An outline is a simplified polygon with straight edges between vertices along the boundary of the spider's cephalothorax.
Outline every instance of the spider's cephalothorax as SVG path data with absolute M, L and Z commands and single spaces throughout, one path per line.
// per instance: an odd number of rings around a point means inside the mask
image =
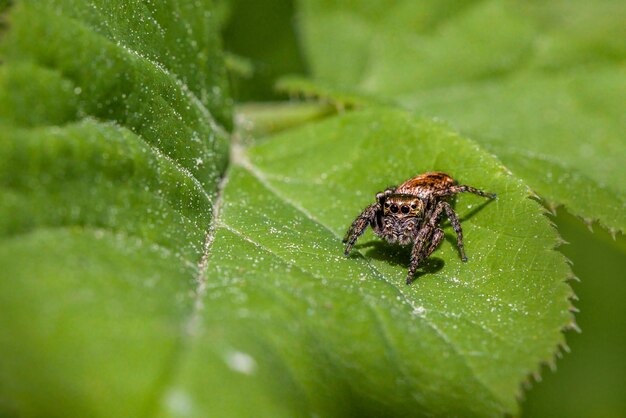
M 441 172 L 428 172 L 409 179 L 397 187 L 389 188 L 376 195 L 376 202 L 368 206 L 354 221 L 347 232 L 343 242 L 347 243 L 345 254 L 349 254 L 357 239 L 364 232 L 369 224 L 375 233 L 390 243 L 405 245 L 412 243 L 411 262 L 406 282 L 410 285 L 418 267 L 440 244 L 445 234 L 439 225 L 441 215 L 445 212 L 457 236 L 457 243 L 462 261 L 468 261 L 464 250 L 462 230 L 459 220 L 450 203 L 454 194 L 468 192 L 489 198 L 496 198 L 495 194 L 482 191 L 467 185 L 460 185 L 448 174 Z

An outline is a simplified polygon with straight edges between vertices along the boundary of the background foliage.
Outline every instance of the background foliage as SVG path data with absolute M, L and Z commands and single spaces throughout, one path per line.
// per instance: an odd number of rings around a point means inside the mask
M 510 116 L 518 116 L 520 108 L 511 109 L 511 103 L 527 104 L 529 118 L 548 120 L 549 134 L 559 140 L 547 139 L 557 147 L 534 164 L 537 153 L 526 151 L 516 167 L 529 183 L 533 177 L 551 189 L 559 189 L 569 182 L 577 187 L 567 192 L 582 205 L 593 205 L 597 200 L 597 189 L 580 188 L 577 182 L 591 173 L 599 174 L 598 166 L 620 164 L 625 143 L 622 131 L 624 108 L 621 99 L 626 79 L 623 69 L 624 50 L 622 21 L 626 12 L 622 2 L 604 1 L 584 4 L 567 2 L 526 3 L 524 7 L 534 10 L 535 19 L 529 29 L 540 20 L 541 25 L 526 33 L 526 45 L 535 48 L 535 61 L 532 66 L 520 66 L 518 61 L 509 62 L 509 73 L 542 73 L 534 92 L 523 92 L 521 85 L 537 82 L 525 74 L 512 82 L 498 73 L 496 79 L 524 94 L 510 102 L 496 97 L 514 94 L 478 77 L 473 86 L 455 86 L 445 89 L 438 87 L 420 94 L 428 100 L 422 103 L 405 94 L 407 104 L 457 123 L 451 116 L 459 118 L 460 123 L 478 117 L 477 121 L 469 125 L 473 139 L 493 141 L 492 133 L 504 125 L 509 146 L 520 148 L 529 140 L 546 136 L 546 132 L 537 131 L 537 123 L 530 119 L 531 132 L 518 121 L 510 127 Z M 580 300 L 575 305 L 582 310 L 576 317 L 583 333 L 567 335 L 571 351 L 557 365 L 558 373 L 544 372 L 541 382 L 529 386 L 522 406 L 523 416 L 626 416 L 626 404 L 622 380 L 626 367 L 623 354 L 626 314 L 619 302 L 626 291 L 622 273 L 626 265 L 626 242 L 622 233 L 612 237 L 597 227 L 590 229 L 579 220 L 560 210 L 554 221 L 567 244 L 559 249 L 573 261 L 573 271 L 581 281 L 573 286 Z M 366 9 L 355 14 L 347 2 L 342 15 L 337 6 L 328 11 L 316 2 L 300 1 L 305 10 L 289 19 L 264 20 L 259 24 L 283 28 L 284 39 L 302 35 L 301 23 L 311 26 L 303 31 L 305 38 L 321 37 L 316 46 L 332 49 L 326 72 L 311 70 L 316 77 L 316 83 L 283 75 L 280 85 L 288 91 L 299 91 L 308 96 L 320 95 L 325 100 L 343 105 L 370 101 L 367 91 L 375 87 L 366 76 L 352 78 L 362 80 L 360 93 L 354 91 L 358 83 L 340 84 L 352 60 L 361 63 L 367 59 L 342 58 L 336 51 L 345 43 L 351 44 L 344 51 L 366 55 L 366 49 L 382 54 L 390 44 L 387 39 L 370 43 L 353 33 L 377 36 L 379 28 L 369 31 L 371 19 L 378 19 L 377 25 L 385 25 L 384 13 Z M 450 50 L 441 46 L 443 36 L 439 27 L 426 17 L 442 20 L 441 16 L 424 7 L 421 13 L 405 13 L 401 6 L 420 8 L 422 2 L 394 2 L 398 11 L 386 21 L 401 22 L 400 28 L 408 27 L 407 19 L 422 20 L 423 33 L 439 35 L 421 39 L 419 45 L 433 45 L 428 51 L 438 52 L 442 60 Z M 584 147 L 587 143 L 599 144 L 591 152 L 602 157 L 583 173 L 576 167 L 557 182 L 553 168 L 560 169 L 570 149 L 561 143 L 569 139 Z M 621 212 L 612 221 L 623 218 L 624 176 L 616 174 L 623 169 L 614 167 L 605 174 L 597 177 L 605 186 L 613 182 L 613 189 L 601 203 L 599 210 Z M 467 61 L 459 59 L 446 68 L 442 76 L 429 67 L 419 71 L 432 71 L 432 76 L 451 77 L 476 68 L 465 69 Z M 480 7 L 508 10 L 522 5 L 509 2 L 475 3 Z M 459 10 L 471 10 L 472 2 L 434 2 L 445 12 L 455 3 Z M 420 65 L 421 61 L 401 50 L 396 56 L 408 65 Z M 243 43 L 231 50 L 245 56 L 252 43 Z M 496 107 L 485 109 L 479 93 L 481 89 Z M 547 205 L 557 204 L 551 191 L 541 195 Z M 377 65 L 391 67 L 389 75 L 393 77 L 396 64 L 381 60 Z M 480 12 L 468 16 L 480 29 Z M 533 56 L 529 48 L 517 53 L 525 59 Z M 581 214 L 588 223 L 599 215 Z M 553 93 L 560 90 L 560 97 L 555 108 Z M 471 52 L 485 46 L 478 41 Z M 514 36 L 501 42 L 519 42 Z M 324 61 L 316 61 L 312 66 L 324 66 Z M 598 118 L 594 123 L 583 112 Z M 610 150 L 616 145 L 621 151 L 616 154 Z M 375 71 L 363 64 L 359 69 L 363 70 Z M 307 19 L 307 15 L 314 14 L 314 23 Z M 292 60 L 297 63 L 300 55 L 292 55 Z M 535 93 L 537 100 L 524 98 Z M 494 19 L 488 26 L 502 24 Z M 508 30 L 524 30 L 517 25 Z M 265 65 L 271 64 L 271 58 L 265 58 Z M 325 11 L 336 18 L 329 20 Z M 394 27 L 387 26 L 393 37 Z M 605 145 L 612 135 L 612 145 Z M 613 224 L 612 228 L 619 229 L 621 224 Z M 613 134 L 599 133 L 611 129 Z M 566 204 L 565 210 L 576 211 Z M 470 61 L 481 65 L 480 59 Z M 399 35 L 415 37 L 419 34 Z
M 526 181 L 550 208 L 559 205 L 590 223 L 594 218 L 614 234 L 624 230 L 625 183 L 620 159 L 625 147 L 620 128 L 623 117 L 623 6 L 617 2 L 445 2 L 299 1 L 160 3 L 55 0 L 46 2 L 18 1 L 4 18 L 0 75 L 0 194 L 0 259 L 4 268 L 0 276 L 0 414 L 10 416 L 173 416 L 240 415 L 294 416 L 306 411 L 324 416 L 437 415 L 492 416 L 516 412 L 520 386 L 563 346 L 562 328 L 573 326 L 566 279 L 572 276 L 562 254 L 553 250 L 560 240 L 527 190 Z M 526 415 L 555 415 L 555 398 L 561 415 L 620 416 L 623 412 L 623 310 L 616 308 L 625 288 L 620 279 L 626 246 L 622 233 L 613 241 L 606 232 L 592 234 L 563 210 L 554 220 L 571 246 L 559 248 L 575 262 L 584 333 L 570 338 L 574 351 L 558 374 L 548 376 L 523 406 Z M 460 265 L 452 239 L 444 243 L 414 286 L 403 287 L 408 255 L 366 235 L 353 258 L 343 259 L 339 239 L 346 225 L 377 189 L 428 169 L 440 169 L 500 194 L 492 204 L 471 196 L 459 198 L 457 209 L 463 218 L 471 263 Z M 321 98 L 305 105 L 269 104 L 268 100 L 285 100 L 273 87 L 278 78 L 285 92 Z M 231 84 L 236 100 L 265 102 L 240 107 L 235 145 L 228 158 L 233 126 Z M 304 126 L 267 138 L 261 134 L 296 125 Z M 356 109 L 344 115 L 332 116 L 338 109 Z M 221 53 L 220 31 L 228 53 Z M 421 117 L 443 117 L 447 124 Z

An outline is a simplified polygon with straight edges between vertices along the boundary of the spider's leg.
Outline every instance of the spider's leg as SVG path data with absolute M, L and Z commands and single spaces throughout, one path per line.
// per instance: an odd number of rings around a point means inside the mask
M 467 259 L 464 249 L 463 236 L 462 228 L 458 217 L 448 202 L 443 201 L 438 204 L 438 208 L 440 207 L 445 211 L 447 216 L 450 220 L 452 226 L 457 236 L 457 244 L 460 254 L 462 261 L 466 263 Z
M 347 244 L 344 253 L 347 256 L 350 252 L 357 239 L 364 233 L 368 225 L 376 222 L 377 214 L 380 209 L 380 205 L 376 203 L 365 208 L 361 214 L 354 220 L 347 232 L 342 242 Z
M 438 220 L 445 208 L 444 202 L 440 202 L 431 213 L 429 217 L 424 222 L 422 227 L 419 231 L 415 240 L 411 255 L 411 262 L 406 281 L 407 284 L 411 284 L 414 275 L 422 261 L 426 259 L 440 244 L 444 236 L 444 232 L 438 226 Z
M 498 196 L 494 193 L 486 192 L 467 185 L 457 185 L 449 187 L 448 189 L 439 191 L 434 193 L 435 196 L 444 196 L 456 194 L 466 192 L 475 194 L 484 197 L 492 199 L 496 198 Z
M 430 222 L 426 222 L 422 228 L 419 231 L 415 239 L 411 254 L 411 260 L 409 269 L 405 283 L 410 284 L 413 280 L 413 278 L 421 262 L 428 257 L 430 248 L 426 246 L 433 240 L 433 228 Z
M 357 229 L 361 228 L 365 229 L 367 223 L 363 227 L 363 221 L 369 222 L 370 219 L 376 219 L 370 216 L 371 210 L 373 206 L 376 206 L 376 203 L 365 208 L 362 212 L 352 223 L 341 242 L 346 244 L 353 235 Z
M 444 231 L 440 228 L 436 228 L 434 231 L 430 240 L 430 244 L 425 254 L 424 259 L 429 257 L 438 247 L 441 243 L 444 237 Z

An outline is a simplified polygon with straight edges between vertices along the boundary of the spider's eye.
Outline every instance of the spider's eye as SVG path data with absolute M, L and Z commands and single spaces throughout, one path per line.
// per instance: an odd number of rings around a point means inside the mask
M 416 203 L 412 203 L 411 205 L 411 209 L 415 210 L 417 207 Z
M 390 205 L 390 203 L 389 202 L 385 202 L 385 207 L 389 207 Z
M 404 214 L 408 214 L 409 212 L 409 207 L 405 205 L 404 204 L 401 208 L 402 213 Z
M 396 213 L 398 212 L 398 206 L 395 204 L 391 205 L 391 209 L 390 207 L 391 212 Z

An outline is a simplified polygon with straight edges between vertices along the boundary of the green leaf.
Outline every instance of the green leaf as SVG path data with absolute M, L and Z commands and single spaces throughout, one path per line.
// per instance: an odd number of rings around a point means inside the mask
M 322 416 L 438 415 L 493 416 L 515 412 L 519 385 L 563 344 L 562 329 L 573 324 L 569 308 L 570 288 L 563 281 L 571 274 L 563 256 L 554 250 L 559 238 L 524 185 L 488 154 L 446 126 L 386 108 L 352 113 L 279 136 L 247 150 L 235 148 L 234 161 L 226 175 L 229 102 L 210 3 L 58 1 L 45 3 L 21 1 L 10 12 L 0 75 L 0 394 L 0 416 L 293 416 L 318 414 Z M 351 258 L 343 257 L 340 235 L 378 189 L 431 169 L 445 170 L 464 182 L 499 194 L 491 203 L 475 196 L 459 196 L 456 208 L 462 219 L 469 262 L 461 263 L 451 235 L 433 256 L 427 271 L 413 286 L 405 286 L 408 252 L 365 235 Z
M 378 109 L 366 112 L 354 112 L 275 137 L 246 151 L 240 150 L 228 175 L 203 282 L 204 302 L 181 369 L 168 391 L 166 407 L 172 414 L 184 405 L 190 415 L 204 416 L 215 410 L 232 412 L 232 416 L 246 416 L 269 406 L 278 407 L 267 416 L 313 414 L 324 416 L 379 416 L 383 415 L 492 416 L 515 412 L 520 383 L 543 362 L 551 362 L 556 344 L 564 344 L 561 330 L 573 320 L 568 310 L 571 291 L 564 281 L 570 272 L 563 256 L 554 250 L 558 237 L 523 184 L 512 176 L 492 157 L 446 127 L 399 112 Z M 434 256 L 441 268 L 432 267 L 411 286 L 404 285 L 409 256 L 407 250 L 383 243 L 368 233 L 357 246 L 359 254 L 345 259 L 340 238 L 359 211 L 372 201 L 375 192 L 425 170 L 446 170 L 463 182 L 499 193 L 494 203 L 475 196 L 461 196 L 456 205 L 462 220 L 470 262 L 461 263 L 449 225 L 448 238 Z M 226 365 L 211 365 L 210 358 L 220 357 Z M 394 137 L 394 147 L 383 145 Z
M 348 3 L 317 0 L 300 0 L 303 45 L 321 96 L 338 99 L 358 92 L 391 100 L 422 115 L 442 118 L 495 154 L 552 206 L 563 205 L 571 212 L 589 221 L 597 219 L 605 227 L 613 231 L 626 231 L 626 170 L 619 157 L 626 154 L 626 145 L 622 139 L 623 103 L 626 87 L 623 66 L 626 50 L 623 43 L 626 8 L 623 2 L 604 0 L 596 2 L 537 2 L 505 1 L 469 2 L 443 1 L 399 1 L 392 3 L 369 0 Z
M 147 5 L 142 2 L 19 1 L 6 16 L 9 30 L 3 36 L 0 76 L 0 278 L 0 416 L 150 416 L 160 393 L 159 388 L 175 361 L 193 303 L 198 269 L 211 219 L 215 191 L 226 167 L 229 143 L 224 127 L 230 127 L 230 107 L 221 55 L 209 4 L 168 2 Z
M 85 116 L 112 121 L 127 127 L 140 136 L 150 145 L 174 160 L 197 177 L 207 190 L 214 189 L 220 172 L 224 169 L 227 144 L 223 134 L 210 115 L 214 106 L 225 119 L 227 101 L 221 97 L 224 87 L 223 71 L 207 73 L 207 63 L 220 60 L 219 52 L 206 52 L 217 47 L 217 39 L 206 36 L 207 26 L 201 24 L 204 20 L 211 22 L 208 12 L 196 13 L 188 6 L 176 11 L 179 17 L 171 22 L 159 5 L 150 11 L 139 5 L 118 5 L 64 1 L 42 7 L 35 2 L 24 1 L 18 4 L 8 18 L 13 29 L 7 34 L 3 49 L 8 65 L 0 80 L 4 86 L 0 99 L 10 111 L 0 121 L 33 125 L 68 123 Z M 69 86 L 75 95 L 73 111 L 63 115 L 63 119 L 19 120 L 40 115 L 48 117 L 57 111 L 39 112 L 32 116 L 23 116 L 31 106 L 49 109 L 67 106 Z M 169 49 L 182 42 L 179 33 L 190 30 L 197 39 L 188 36 L 180 58 L 189 68 L 178 69 L 177 56 Z M 131 32 L 128 28 L 135 20 L 140 23 Z M 14 89 L 16 78 L 25 89 Z M 54 96 L 59 89 L 65 92 L 61 97 Z M 187 47 L 196 54 L 188 57 Z M 199 28 L 194 33 L 194 22 Z M 43 44 L 40 39 L 51 39 Z

